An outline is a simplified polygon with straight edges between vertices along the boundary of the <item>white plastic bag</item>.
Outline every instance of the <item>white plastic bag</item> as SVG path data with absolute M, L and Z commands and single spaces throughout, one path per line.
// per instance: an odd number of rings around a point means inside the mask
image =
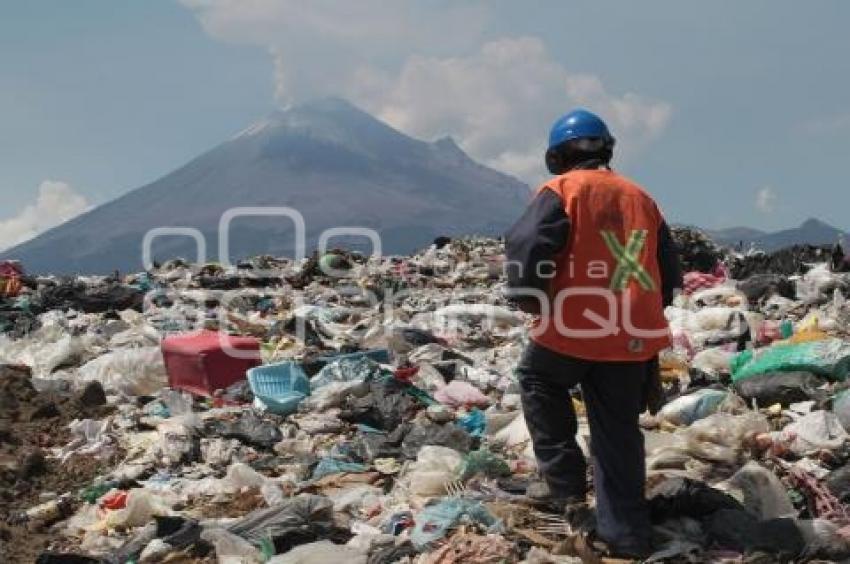
M 460 453 L 448 447 L 429 445 L 421 448 L 417 454 L 417 459 L 406 476 L 409 489 L 414 495 L 446 495 L 446 483 L 455 479 L 455 471 L 462 463 L 463 457 Z
M 115 452 L 117 442 L 109 433 L 112 422 L 112 417 L 101 420 L 84 419 L 72 421 L 69 426 L 73 439 L 64 446 L 54 450 L 54 454 L 63 464 L 74 455 L 78 455 L 103 459 L 107 458 Z
M 717 377 L 722 374 L 729 374 L 731 360 L 737 353 L 726 349 L 722 347 L 716 347 L 703 350 L 697 353 L 692 360 L 690 366 L 712 376 Z
M 267 561 L 267 564 L 328 564 L 332 563 L 343 564 L 367 564 L 368 554 L 348 545 L 337 545 L 328 540 L 324 540 L 299 546 L 282 555 L 278 555 Z
M 818 410 L 807 414 L 786 426 L 780 433 L 783 439 L 789 442 L 791 450 L 799 456 L 805 456 L 822 449 L 831 450 L 839 448 L 848 438 L 848 434 L 841 424 L 838 418 L 834 413 L 823 410 Z
M 212 544 L 215 549 L 216 556 L 219 564 L 260 564 L 263 560 L 263 556 L 261 552 L 250 543 L 241 537 L 230 532 L 223 528 L 204 528 L 201 533 L 201 539 Z
M 119 527 L 126 528 L 143 526 L 149 522 L 156 516 L 171 516 L 173 512 L 163 499 L 152 494 L 142 489 L 131 489 L 128 494 L 126 505 L 123 509 L 115 510 L 108 513 L 102 522 L 96 526 L 100 529 L 114 529 Z
M 77 384 L 82 387 L 88 381 L 99 381 L 105 389 L 118 391 L 123 394 L 131 396 L 152 395 L 162 388 L 167 385 L 167 376 L 162 355 L 158 347 L 147 347 L 136 349 L 120 349 L 101 356 L 87 363 L 80 368 L 77 374 Z

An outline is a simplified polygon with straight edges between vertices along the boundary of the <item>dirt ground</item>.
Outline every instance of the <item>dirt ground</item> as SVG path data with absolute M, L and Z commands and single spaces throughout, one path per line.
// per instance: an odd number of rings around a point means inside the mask
M 89 457 L 73 457 L 61 466 L 57 460 L 49 458 L 51 448 L 64 446 L 71 439 L 68 424 L 75 419 L 91 418 L 100 419 L 109 415 L 114 409 L 106 405 L 102 390 L 93 385 L 81 393 L 62 395 L 54 393 L 39 393 L 33 388 L 26 368 L 1 365 L 0 370 L 0 563 L 34 563 L 39 553 L 60 540 L 40 524 L 22 522 L 21 513 L 58 495 L 77 492 L 91 483 L 93 479 L 117 463 L 117 456 L 110 460 L 99 460 Z

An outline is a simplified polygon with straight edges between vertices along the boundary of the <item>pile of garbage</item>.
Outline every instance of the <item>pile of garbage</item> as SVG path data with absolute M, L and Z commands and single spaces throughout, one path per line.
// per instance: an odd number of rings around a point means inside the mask
M 514 370 L 527 338 L 527 317 L 504 299 L 503 246 L 497 239 L 444 240 L 413 256 L 370 257 L 340 250 L 298 261 L 262 256 L 230 266 L 169 261 L 151 271 L 127 276 L 60 278 L 28 276 L 19 264 L 0 270 L 0 561 L 58 563 L 193 562 L 350 563 L 527 563 L 598 562 L 601 556 L 579 543 L 564 519 L 531 504 L 524 490 L 538 479 Z M 698 232 L 676 230 L 687 268 L 685 290 L 667 311 L 674 344 L 659 357 L 666 406 L 656 415 L 643 414 L 648 474 L 646 489 L 654 526 L 655 561 L 839 561 L 850 557 L 850 341 L 848 333 L 850 279 L 829 249 L 793 262 L 793 270 L 764 271 L 771 255 L 723 251 Z M 582 415 L 578 442 L 587 447 L 590 433 Z M 573 402 L 581 416 L 583 407 L 579 391 Z

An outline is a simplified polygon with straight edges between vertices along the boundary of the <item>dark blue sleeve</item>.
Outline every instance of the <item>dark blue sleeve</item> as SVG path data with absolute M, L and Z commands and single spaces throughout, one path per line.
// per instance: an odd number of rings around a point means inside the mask
M 509 289 L 516 290 L 531 288 L 547 292 L 553 268 L 547 264 L 566 246 L 569 236 L 570 222 L 561 199 L 555 192 L 546 189 L 537 194 L 518 221 L 507 232 L 505 242 L 505 250 L 507 262 L 506 271 Z
M 658 235 L 658 262 L 661 275 L 663 303 L 665 307 L 671 304 L 675 295 L 675 290 L 683 288 L 683 278 L 681 266 L 679 250 L 677 245 L 666 222 L 662 222 Z

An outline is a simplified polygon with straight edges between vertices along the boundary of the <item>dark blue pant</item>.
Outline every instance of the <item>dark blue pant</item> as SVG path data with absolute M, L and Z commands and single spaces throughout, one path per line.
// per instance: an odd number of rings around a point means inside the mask
M 644 403 L 644 390 L 652 367 L 649 362 L 600 362 L 584 360 L 558 354 L 532 342 L 525 350 L 517 370 L 521 389 L 524 414 L 532 438 L 540 472 L 556 497 L 584 496 L 586 489 L 586 465 L 584 457 L 576 441 L 577 422 L 569 391 L 580 383 L 590 426 L 597 515 L 597 532 L 603 540 L 614 543 L 646 542 L 651 534 L 648 508 L 644 497 L 645 459 L 643 436 L 638 425 L 638 418 Z

